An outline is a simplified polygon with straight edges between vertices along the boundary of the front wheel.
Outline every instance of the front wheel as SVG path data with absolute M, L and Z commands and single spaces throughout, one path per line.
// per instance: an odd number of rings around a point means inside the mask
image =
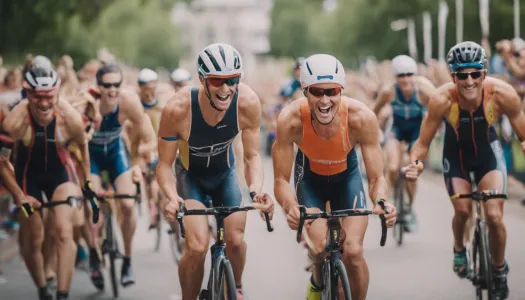
M 236 293 L 236 286 L 233 272 L 231 264 L 228 258 L 224 258 L 219 262 L 219 266 L 217 276 L 217 280 L 214 281 L 214 291 L 213 300 L 237 300 Z
M 404 196 L 404 181 L 399 178 L 395 188 L 395 205 L 396 207 L 398 220 L 397 221 L 394 228 L 394 235 L 397 241 L 397 245 L 401 247 L 403 240 L 403 236 L 406 224 L 405 223 L 405 219 Z
M 494 290 L 493 287 L 492 270 L 492 266 L 490 254 L 490 250 L 488 236 L 484 226 L 483 227 L 478 224 L 478 234 L 480 243 L 478 244 L 479 248 L 480 272 L 480 277 L 481 281 L 480 284 L 482 289 L 486 289 L 489 300 L 495 299 L 493 295 Z
M 333 281 L 335 284 L 331 287 L 335 287 L 332 295 L 333 295 L 332 299 L 340 299 L 339 297 L 338 284 L 338 280 L 340 280 L 342 289 L 343 289 L 344 295 L 344 300 L 350 300 L 351 298 L 351 294 L 349 282 L 348 277 L 345 266 L 344 266 L 343 262 L 339 259 L 335 261 L 335 272 L 334 276 Z

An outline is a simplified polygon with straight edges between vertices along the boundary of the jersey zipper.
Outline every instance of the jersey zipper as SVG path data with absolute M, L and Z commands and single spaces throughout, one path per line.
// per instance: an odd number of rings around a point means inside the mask
M 475 140 L 474 120 L 474 117 L 472 112 L 470 113 L 471 119 L 472 137 L 473 146 L 474 146 L 475 155 L 476 161 L 478 157 L 477 146 Z
M 44 129 L 44 135 L 45 153 L 45 160 L 44 158 L 45 164 L 45 170 L 47 173 L 48 159 L 48 144 L 47 131 L 47 127 L 43 127 Z

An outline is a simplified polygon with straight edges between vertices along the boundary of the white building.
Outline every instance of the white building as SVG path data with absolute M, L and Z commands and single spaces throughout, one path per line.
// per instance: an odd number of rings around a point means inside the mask
M 189 47 L 191 55 L 181 62 L 181 66 L 195 72 L 196 56 L 206 45 L 217 42 L 229 43 L 241 53 L 247 70 L 252 65 L 256 54 L 267 53 L 270 49 L 269 39 L 270 15 L 272 4 L 272 0 L 195 0 L 189 6 L 184 3 L 178 3 L 172 13 L 172 22 L 181 29 L 184 40 Z

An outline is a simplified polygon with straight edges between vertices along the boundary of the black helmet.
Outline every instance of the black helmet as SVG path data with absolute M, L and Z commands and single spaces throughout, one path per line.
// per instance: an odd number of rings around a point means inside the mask
M 462 42 L 452 47 L 449 52 L 447 56 L 447 62 L 451 71 L 455 71 L 459 69 L 466 68 L 486 69 L 487 58 L 484 49 L 479 44 L 469 41 L 465 41 L 467 42 Z

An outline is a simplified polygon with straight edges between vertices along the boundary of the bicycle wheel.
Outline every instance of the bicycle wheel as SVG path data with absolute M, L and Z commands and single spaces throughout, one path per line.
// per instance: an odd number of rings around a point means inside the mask
M 333 283 L 331 279 L 331 267 L 330 262 L 329 260 L 325 260 L 323 264 L 322 270 L 323 284 L 323 288 L 322 292 L 321 297 L 322 300 L 330 300 L 334 299 L 332 295 L 333 290 L 332 285 Z
M 214 290 L 212 300 L 237 300 L 236 293 L 236 286 L 233 272 L 230 261 L 225 257 L 218 261 L 218 268 L 219 272 L 216 274 L 217 278 L 214 282 Z
M 156 230 L 156 234 L 155 251 L 158 252 L 159 252 L 160 248 L 162 231 L 161 229 L 162 227 L 161 223 L 160 206 L 158 202 L 155 206 L 156 206 L 156 212 L 155 217 L 157 224 Z
M 395 188 L 395 204 L 397 211 L 397 217 L 398 219 L 395 225 L 394 231 L 394 235 L 397 241 L 398 246 L 402 245 L 404 231 L 405 229 L 405 225 L 404 190 L 404 181 L 399 178 Z
M 341 284 L 344 294 L 344 300 L 350 300 L 351 298 L 351 294 L 349 282 L 348 277 L 345 266 L 344 266 L 343 262 L 339 259 L 338 258 L 335 262 L 335 271 L 333 281 L 334 284 L 332 285 L 333 291 L 333 295 L 332 299 L 339 299 L 338 280 L 340 279 Z
M 169 236 L 169 243 L 172 255 L 173 258 L 176 264 L 178 264 L 182 256 L 183 247 L 182 246 L 182 239 L 180 235 L 180 231 L 178 226 L 176 225 L 172 225 L 167 232 Z
M 107 252 L 109 255 L 110 268 L 109 268 L 111 280 L 113 294 L 114 298 L 119 298 L 119 292 L 116 267 L 115 262 L 118 256 L 118 250 L 116 241 L 113 229 L 113 217 L 110 213 L 106 217 L 106 228 L 107 248 L 108 246 Z
M 488 295 L 487 299 L 491 300 L 494 299 L 493 294 L 492 268 L 488 235 L 483 225 L 483 228 L 479 222 L 477 225 L 477 230 L 479 238 L 479 242 L 478 246 L 479 250 L 480 272 L 480 277 L 479 286 L 482 290 L 486 290 Z

